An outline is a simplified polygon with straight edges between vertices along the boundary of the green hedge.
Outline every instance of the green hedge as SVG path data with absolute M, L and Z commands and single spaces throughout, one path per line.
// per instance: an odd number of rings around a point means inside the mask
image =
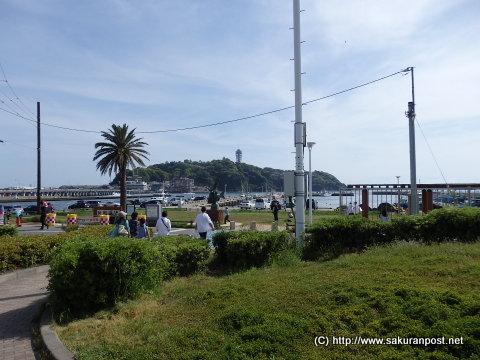
M 0 273 L 39 265 L 46 264 L 50 258 L 51 252 L 59 243 L 61 238 L 57 235 L 53 236 L 46 236 L 38 235 L 36 236 L 4 236 L 0 238 Z
M 52 250 L 57 246 L 69 239 L 89 237 L 98 237 L 105 236 L 114 226 L 90 226 L 79 230 L 68 233 L 61 233 L 47 236 L 43 235 L 31 235 L 27 236 L 19 235 L 4 236 L 0 237 L 0 273 L 33 266 L 47 264 L 50 258 Z
M 434 243 L 450 241 L 458 241 L 467 242 L 476 241 L 480 236 L 480 209 L 470 208 L 445 208 L 430 212 L 426 215 L 397 217 L 387 222 L 375 220 L 370 220 L 359 217 L 341 217 L 323 220 L 306 229 L 307 234 L 303 251 L 303 258 L 310 260 L 326 257 L 336 256 L 342 253 L 362 250 L 370 246 L 388 243 L 396 240 L 417 241 L 428 243 Z
M 4 226 L 0 226 L 0 237 L 5 236 L 14 236 L 18 234 L 18 231 L 16 226 L 6 225 L 2 225 Z
M 220 232 L 214 235 L 212 243 L 216 249 L 216 263 L 225 268 L 231 270 L 237 270 L 263 266 L 271 261 L 273 256 L 287 249 L 294 247 L 294 244 L 289 233 L 284 232 L 239 231 L 241 232 Z
M 211 250 L 205 240 L 201 239 L 193 239 L 187 236 L 165 236 L 161 237 L 153 237 L 153 242 L 157 244 L 159 250 L 166 259 L 168 263 L 168 267 L 165 274 L 165 278 L 170 278 L 176 276 L 186 276 L 205 270 L 209 261 Z
M 118 302 L 133 298 L 142 292 L 151 289 L 161 282 L 168 265 L 166 259 L 158 250 L 158 246 L 150 242 L 139 239 L 125 238 L 101 238 L 79 239 L 65 242 L 54 252 L 50 265 L 48 289 L 51 293 L 51 297 L 57 316 L 72 314 L 76 316 L 91 313 L 104 308 L 112 306 Z

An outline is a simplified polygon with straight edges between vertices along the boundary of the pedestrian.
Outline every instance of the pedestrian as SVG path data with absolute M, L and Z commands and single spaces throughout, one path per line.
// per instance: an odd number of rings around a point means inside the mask
M 274 221 L 278 221 L 278 213 L 280 206 L 280 202 L 279 204 L 278 200 L 272 200 L 270 207 L 273 212 L 274 217 Z
M 379 217 L 381 221 L 387 221 L 389 220 L 386 209 L 384 207 L 381 212 L 380 217 Z
M 348 205 L 347 209 L 346 210 L 346 215 L 354 215 L 354 211 L 352 203 L 350 202 Z
M 136 238 L 146 238 L 150 240 L 150 235 L 148 230 L 148 226 L 146 225 L 146 221 L 143 217 L 139 219 L 139 222 L 137 230 Z
M 168 214 L 167 211 L 162 211 L 161 217 L 157 220 L 156 227 L 156 231 L 158 236 L 164 236 L 169 235 L 169 234 L 171 230 L 171 223 L 169 219 L 167 218 Z
M 130 234 L 129 222 L 126 218 L 126 213 L 122 211 L 120 211 L 116 220 L 115 221 L 115 227 L 108 235 L 113 237 L 120 236 L 124 236 L 128 237 Z
M 207 235 L 207 233 L 211 228 L 212 232 L 214 230 L 214 226 L 212 221 L 209 216 L 206 212 L 206 207 L 202 205 L 201 209 L 201 213 L 197 215 L 196 219 L 195 220 L 195 229 L 199 234 L 201 238 L 206 239 Z
M 225 225 L 227 221 L 230 222 L 229 218 L 230 212 L 228 207 L 225 207 L 224 214 L 224 223 Z
M 46 222 L 47 206 L 48 206 L 47 202 L 43 201 L 41 203 L 40 212 L 40 216 L 41 228 L 39 229 L 43 230 L 45 226 L 46 226 L 48 230 L 49 225 Z
M 129 222 L 130 231 L 130 235 L 133 239 L 134 238 L 137 236 L 138 228 L 138 219 L 137 221 L 138 213 L 136 212 L 132 212 L 130 221 Z

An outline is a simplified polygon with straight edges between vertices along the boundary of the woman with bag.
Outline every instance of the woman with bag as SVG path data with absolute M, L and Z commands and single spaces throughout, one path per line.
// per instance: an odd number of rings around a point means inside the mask
M 115 222 L 115 227 L 109 234 L 109 236 L 123 236 L 128 237 L 130 234 L 130 229 L 128 220 L 126 220 L 126 213 L 122 211 L 120 211 L 117 218 Z
M 147 227 L 145 218 L 141 218 L 139 221 L 138 229 L 137 233 L 136 238 L 146 238 L 150 240 L 150 235 L 148 229 L 148 225 Z

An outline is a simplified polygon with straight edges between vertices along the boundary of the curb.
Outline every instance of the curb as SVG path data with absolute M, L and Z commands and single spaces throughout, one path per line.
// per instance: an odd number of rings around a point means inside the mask
M 73 354 L 65 347 L 58 337 L 51 325 L 53 315 L 50 308 L 46 308 L 42 315 L 40 326 L 40 333 L 42 341 L 46 349 L 52 358 L 56 360 L 73 360 L 74 358 Z
M 2 283 L 11 280 L 23 278 L 28 276 L 32 274 L 46 272 L 49 270 L 49 265 L 42 265 L 44 266 L 40 266 L 17 271 L 10 273 L 0 275 L 0 283 Z

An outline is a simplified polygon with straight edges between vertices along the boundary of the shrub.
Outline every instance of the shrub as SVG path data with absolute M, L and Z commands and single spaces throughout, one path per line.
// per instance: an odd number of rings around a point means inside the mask
M 166 277 L 182 276 L 186 276 L 205 270 L 210 256 L 210 249 L 206 241 L 202 239 L 195 239 L 185 236 L 165 236 L 163 237 L 157 237 L 153 238 L 153 242 L 157 244 L 159 250 L 168 262 L 168 268 L 166 271 Z
M 35 235 L 37 236 L 5 236 L 0 239 L 0 273 L 20 268 L 24 268 L 47 263 L 50 257 L 51 252 L 60 241 L 60 235 L 50 236 Z
M 325 258 L 336 256 L 342 253 L 354 251 L 360 251 L 370 246 L 392 242 L 397 240 L 418 241 L 427 243 L 451 241 L 462 241 L 469 242 L 477 240 L 480 236 L 480 209 L 466 208 L 445 208 L 430 212 L 426 215 L 397 217 L 390 222 L 385 222 L 357 217 L 341 217 L 323 220 L 306 229 L 308 234 L 303 251 L 303 257 L 310 260 L 317 259 L 321 256 Z
M 0 238 L 0 273 L 12 270 L 45 264 L 49 261 L 52 250 L 61 243 L 69 239 L 92 237 L 99 237 L 104 236 L 114 227 L 110 226 L 90 226 L 79 230 L 66 233 L 62 233 L 50 236 L 38 235 L 21 236 L 17 235 L 4 236 Z M 1 229 L 6 227 L 0 227 Z
M 16 227 L 15 226 L 5 225 L 4 226 L 0 226 L 0 237 L 3 236 L 14 236 L 18 234 L 18 231 Z
M 216 260 L 218 264 L 228 269 L 233 270 L 246 269 L 253 266 L 258 267 L 269 263 L 274 255 L 294 246 L 292 241 L 290 241 L 290 235 L 286 232 L 271 232 L 249 231 L 242 231 L 238 232 L 221 232 L 214 235 L 213 240 L 213 244 L 216 249 Z
M 122 238 L 80 238 L 73 241 L 68 241 L 61 245 L 54 253 L 50 265 L 48 289 L 51 293 L 52 301 L 56 310 L 56 314 L 61 316 L 70 314 L 77 316 L 91 313 L 106 307 L 110 307 L 118 302 L 136 297 L 139 293 L 153 288 L 162 280 L 166 265 L 165 259 L 161 255 L 154 244 L 140 239 Z

